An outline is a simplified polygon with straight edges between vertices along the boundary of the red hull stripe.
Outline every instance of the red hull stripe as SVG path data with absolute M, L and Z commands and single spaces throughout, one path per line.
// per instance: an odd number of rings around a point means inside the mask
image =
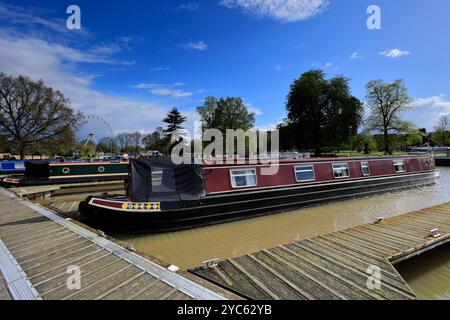
M 97 207 L 109 209 L 113 209 L 117 211 L 129 212 L 133 213 L 134 212 L 161 212 L 161 206 L 160 202 L 141 202 L 137 203 L 135 202 L 121 201 L 103 200 L 105 199 L 92 198 L 89 203 L 89 204 Z

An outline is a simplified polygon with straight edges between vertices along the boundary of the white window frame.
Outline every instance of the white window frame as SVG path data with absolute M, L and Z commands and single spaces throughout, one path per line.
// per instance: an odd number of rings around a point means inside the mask
M 394 171 L 397 173 L 406 173 L 407 171 L 406 164 L 404 160 L 394 160 L 393 163 Z M 405 169 L 401 171 L 397 171 L 396 169 L 396 166 L 400 165 L 397 163 L 401 163 L 401 164 L 404 168 Z
M 369 162 L 361 162 L 361 171 L 363 176 L 370 176 L 371 174 L 370 169 Z M 367 167 L 368 171 L 368 174 L 365 174 L 363 168 L 363 167 Z
M 257 172 L 256 168 L 243 168 L 241 169 L 231 169 L 230 172 L 230 179 L 231 185 L 233 189 L 247 188 L 252 187 L 256 187 L 258 184 L 258 179 Z M 240 171 L 251 171 L 254 173 L 255 179 L 255 184 L 253 185 L 240 186 L 236 186 L 235 182 L 234 177 L 239 176 L 249 176 L 249 174 L 235 174 L 235 172 L 239 172 Z
M 316 180 L 315 171 L 314 165 L 304 165 L 300 166 L 295 166 L 294 169 L 294 175 L 296 182 L 300 183 L 305 182 L 309 182 L 314 181 Z M 313 175 L 313 179 L 303 180 L 298 180 L 297 177 L 297 171 L 299 171 L 301 172 L 302 170 L 297 170 L 304 168 L 310 168 L 313 170 L 303 170 L 305 172 L 308 171 L 308 172 L 312 171 Z
M 351 177 L 351 175 L 349 165 L 348 163 L 335 163 L 331 165 L 333 166 L 332 167 L 333 175 L 335 179 L 346 179 Z M 347 168 L 348 174 L 348 176 L 344 176 L 338 177 L 335 175 L 335 166 L 343 166 L 344 164 Z

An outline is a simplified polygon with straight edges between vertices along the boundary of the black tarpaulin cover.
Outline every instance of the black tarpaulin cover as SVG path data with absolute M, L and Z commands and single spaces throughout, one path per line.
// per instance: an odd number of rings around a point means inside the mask
M 50 170 L 49 161 L 41 160 L 33 160 L 31 161 L 26 161 L 25 164 L 25 178 L 31 180 L 44 180 L 49 178 L 50 174 Z
M 198 199 L 206 195 L 201 165 L 194 164 L 185 164 L 177 165 L 172 162 L 170 158 L 164 157 L 156 157 L 152 158 L 147 158 L 133 159 L 130 161 L 129 178 L 129 187 L 128 192 L 132 202 L 143 202 L 159 200 L 193 200 Z

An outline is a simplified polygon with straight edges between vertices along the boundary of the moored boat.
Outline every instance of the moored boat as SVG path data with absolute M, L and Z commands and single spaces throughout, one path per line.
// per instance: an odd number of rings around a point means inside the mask
M 66 162 L 34 161 L 29 161 L 25 162 L 25 174 L 20 177 L 9 177 L 2 179 L 2 185 L 7 187 L 22 186 L 31 186 L 88 182 L 124 180 L 128 177 L 128 171 L 129 161 L 125 161 L 117 160 L 118 161 L 74 162 L 76 161 Z
M 79 205 L 79 212 L 96 227 L 106 230 L 111 229 L 123 232 L 158 232 L 178 230 L 230 221 L 291 210 L 324 202 L 341 200 L 405 188 L 435 184 L 439 176 L 432 156 L 427 154 L 390 157 L 380 157 L 280 160 L 278 171 L 275 175 L 263 175 L 264 170 L 270 165 L 260 162 L 256 163 L 210 164 L 192 164 L 174 165 L 169 158 L 132 159 L 130 164 L 129 181 L 127 196 L 113 196 L 89 197 Z
M 14 174 L 23 173 L 25 170 L 25 161 L 17 160 L 1 160 L 0 163 L 0 174 Z

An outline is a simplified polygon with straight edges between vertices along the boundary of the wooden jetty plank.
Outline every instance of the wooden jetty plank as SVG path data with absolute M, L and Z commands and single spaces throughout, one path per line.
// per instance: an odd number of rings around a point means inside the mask
M 383 239 L 377 238 L 369 233 L 362 234 L 356 230 L 352 230 L 351 233 L 348 231 L 342 231 L 341 234 L 344 234 L 348 239 L 352 239 L 352 241 L 365 243 L 375 248 L 379 251 L 384 251 L 385 253 L 389 253 L 396 252 L 402 249 L 403 245 L 399 245 L 385 240 Z
M 303 297 L 296 288 L 296 286 L 291 284 L 284 279 L 287 279 L 275 271 L 271 268 L 265 268 L 266 265 L 262 262 L 258 262 L 258 260 L 247 255 L 235 260 L 229 260 L 233 265 L 242 272 L 269 297 L 273 299 L 280 299 L 279 296 L 286 296 L 293 300 L 304 299 Z
M 46 263 L 46 262 L 56 260 L 67 255 L 71 253 L 87 247 L 93 244 L 86 240 L 86 241 L 79 242 L 67 247 L 62 250 L 58 252 L 56 252 L 49 256 L 45 255 L 34 257 L 32 259 L 26 260 L 20 262 L 21 266 L 23 266 L 24 270 L 27 270 L 34 267 L 39 266 Z
M 329 237 L 319 236 L 313 239 L 314 243 L 317 243 L 322 245 L 331 251 L 335 252 L 339 255 L 345 254 L 349 257 L 358 261 L 366 263 L 379 264 L 388 264 L 388 262 L 384 259 L 367 251 L 364 247 L 361 247 L 354 244 L 350 244 L 345 242 L 336 240 Z M 303 241 L 313 241 L 310 239 L 306 239 Z
M 376 242 L 382 244 L 386 247 L 389 247 L 396 251 L 406 248 L 410 247 L 411 243 L 399 238 L 393 236 L 388 234 L 382 234 L 379 229 L 371 230 L 364 229 L 360 228 L 356 228 L 352 230 L 352 233 L 355 237 L 357 235 L 367 240 L 372 238 Z
M 379 298 L 379 296 L 365 291 L 364 289 L 359 286 L 355 279 L 349 279 L 348 275 L 343 270 L 339 270 L 339 266 L 335 265 L 334 266 L 324 261 L 320 261 L 320 257 L 301 250 L 301 248 L 295 248 L 296 242 L 286 246 L 282 246 L 282 249 L 290 254 L 295 259 L 305 260 L 311 267 L 307 269 L 318 278 L 327 283 L 334 284 L 331 286 L 347 299 L 357 299 L 363 297 L 367 299 L 374 299 Z
M 195 268 L 190 271 L 206 279 L 219 282 L 225 288 L 232 288 L 243 296 L 257 299 L 261 297 L 261 288 L 257 289 L 253 286 L 246 286 L 240 283 L 251 277 L 265 280 L 261 284 L 271 291 L 273 282 L 270 277 L 282 280 L 285 284 L 284 290 L 289 289 L 293 292 L 278 291 L 274 298 L 288 299 L 294 293 L 309 293 L 314 285 L 334 298 L 345 299 L 415 299 L 414 293 L 395 268 L 393 264 L 440 245 L 450 242 L 450 203 L 441 205 L 382 220 L 381 222 L 363 225 L 326 235 L 319 236 L 236 258 L 220 261 L 214 269 Z M 380 268 L 380 288 L 373 288 L 367 285 L 370 274 L 369 270 L 374 267 Z M 245 261 L 254 257 L 253 262 L 260 265 L 260 269 L 251 269 L 249 264 L 242 270 L 237 269 L 231 270 L 230 265 L 237 261 Z M 431 238 L 430 229 L 438 228 L 441 237 Z M 228 281 L 222 280 L 215 270 L 225 270 Z M 321 299 L 325 297 L 312 294 L 303 296 L 308 299 Z M 301 278 L 301 283 L 297 282 Z
M 100 278 L 93 282 L 88 285 L 84 284 L 84 286 L 73 294 L 69 296 L 64 298 L 64 300 L 70 299 L 77 300 L 94 300 L 98 297 L 104 294 L 109 292 L 110 290 L 120 286 L 128 281 L 129 278 L 132 278 L 142 273 L 140 269 L 133 266 L 134 265 L 126 264 L 123 268 L 111 273 L 104 277 Z
M 254 282 L 249 279 L 246 274 L 241 272 L 235 265 L 230 262 L 230 260 L 225 260 L 220 266 L 222 271 L 230 278 L 234 279 L 234 286 L 230 287 L 233 291 L 244 292 L 251 292 L 251 296 L 253 299 L 264 300 L 270 299 L 270 295 L 269 295 Z
M 127 269 L 133 267 L 127 263 L 123 260 L 115 258 L 112 262 L 101 266 L 101 268 L 95 268 L 94 272 L 86 273 L 80 273 L 83 275 L 81 279 L 81 290 L 72 290 L 68 288 L 65 281 L 63 286 L 57 290 L 50 292 L 43 293 L 42 296 L 44 299 L 55 300 L 65 300 L 78 294 L 84 290 L 91 288 L 95 284 L 104 279 L 113 275 L 117 272 L 120 272 Z M 67 275 L 66 280 L 67 282 Z
M 141 292 L 136 296 L 131 298 L 133 299 L 131 300 L 159 300 L 163 298 L 170 292 L 171 293 L 174 288 L 167 284 L 161 281 L 156 281 L 156 282 L 146 289 Z
M 30 285 L 43 299 L 101 299 L 118 298 L 122 299 L 143 298 L 171 299 L 175 298 L 192 299 L 225 299 L 222 295 L 211 290 L 214 286 L 207 289 L 191 279 L 169 271 L 161 266 L 127 250 L 119 245 L 97 235 L 86 229 L 52 213 L 45 208 L 18 197 L 0 187 L 0 237 L 9 248 L 8 252 L 15 258 Z M 75 291 L 68 288 L 67 281 L 70 275 L 67 269 L 71 266 L 79 267 L 81 272 L 81 288 Z M 222 288 L 217 291 L 225 292 Z
M 341 295 L 333 289 L 323 283 L 312 275 L 306 272 L 301 268 L 293 264 L 281 256 L 277 254 L 276 250 L 264 250 L 261 252 L 254 255 L 260 255 L 260 258 L 272 267 L 287 277 L 290 277 L 292 281 L 302 288 L 302 290 L 306 292 L 305 298 L 312 299 L 325 299 L 329 300 L 334 299 L 345 299 L 345 297 Z
M 391 268 L 388 262 L 384 260 L 381 264 L 379 261 L 370 261 L 359 259 L 352 255 L 347 253 L 342 250 L 337 251 L 329 246 L 323 245 L 323 243 L 316 241 L 306 240 L 301 244 L 319 252 L 326 252 L 326 256 L 332 259 L 333 263 L 341 264 L 346 267 L 352 269 L 356 269 L 356 273 L 363 274 L 367 278 L 367 271 L 368 267 L 375 265 L 380 267 L 382 276 L 384 281 L 385 282 L 390 285 L 402 288 L 404 290 L 409 288 L 405 286 L 403 280 L 399 279 L 398 274 L 393 274 L 395 273 L 389 271 Z
M 134 279 L 125 286 L 118 288 L 114 291 L 103 297 L 102 296 L 102 300 L 130 300 L 137 296 L 144 291 L 147 290 L 155 284 L 161 280 L 155 278 L 148 274 L 145 273 L 140 276 Z
M 99 248 L 94 245 L 88 245 L 78 250 L 71 252 L 64 256 L 43 263 L 24 270 L 26 271 L 30 279 L 35 279 L 50 273 L 50 274 L 61 268 L 65 268 L 63 271 L 67 270 L 67 266 L 77 264 L 84 259 L 91 259 L 95 256 L 99 254 L 101 255 L 101 248 Z
M 250 254 L 246 256 L 252 259 L 252 260 L 258 264 L 263 268 L 267 270 L 276 277 L 282 281 L 291 288 L 303 299 L 308 298 L 306 299 L 311 299 L 313 296 L 308 293 L 291 281 L 286 277 L 270 266 L 261 260 L 256 257 L 256 255 L 255 255 Z
M 404 285 L 399 287 L 396 283 L 391 282 L 387 282 L 385 277 L 381 278 L 382 282 L 381 286 L 388 286 L 390 290 L 373 290 L 367 288 L 367 281 L 368 277 L 367 270 L 370 266 L 365 264 L 358 266 L 346 264 L 335 258 L 330 256 L 327 251 L 323 251 L 312 244 L 309 245 L 304 243 L 293 243 L 292 245 L 297 247 L 307 252 L 296 252 L 304 256 L 310 254 L 313 260 L 315 255 L 321 258 L 314 258 L 321 265 L 327 266 L 349 284 L 360 290 L 365 294 L 377 299 L 381 297 L 388 299 L 397 299 L 406 298 L 410 299 L 414 298 L 414 295 L 408 287 Z
M 58 229 L 61 229 L 60 226 L 54 224 L 46 219 L 40 218 L 42 222 L 36 223 L 32 223 L 25 225 L 21 226 L 17 225 L 13 226 L 9 226 L 7 230 L 0 227 L 1 234 L 3 240 L 7 242 L 11 239 L 8 238 L 16 238 L 16 240 L 21 240 L 26 238 L 32 235 L 36 235 L 41 234 L 47 232 L 51 232 Z
M 18 252 L 15 256 L 19 262 L 26 261 L 36 258 L 44 256 L 50 257 L 57 254 L 61 251 L 74 246 L 79 245 L 79 241 L 85 241 L 80 235 L 72 234 L 68 237 L 64 237 L 60 242 L 54 243 L 50 245 L 42 247 L 35 247 L 25 250 Z
M 54 292 L 58 292 L 61 287 L 66 287 L 68 277 L 66 272 L 62 273 L 64 274 L 59 274 L 57 277 L 46 280 L 39 283 L 33 283 L 38 291 L 44 297 L 48 294 Z M 95 272 L 103 269 L 119 261 L 117 258 L 111 255 L 107 255 L 100 258 L 92 260 L 88 263 L 84 265 L 80 265 L 80 271 L 84 278 L 89 276 Z
M 52 229 L 48 230 L 50 231 L 40 232 L 36 234 L 34 233 L 25 235 L 19 239 L 11 239 L 10 241 L 6 240 L 6 241 L 11 249 L 23 245 L 25 245 L 30 242 L 35 241 L 45 240 L 50 238 L 56 235 L 58 235 L 69 232 L 71 232 L 66 229 L 61 227 L 61 228 Z
M 75 265 L 71 263 L 67 263 L 67 264 L 59 267 L 52 270 L 48 270 L 48 272 L 42 273 L 31 277 L 30 280 L 36 287 L 41 286 L 52 281 L 54 281 L 46 286 L 49 287 L 48 291 L 53 290 L 63 283 L 57 281 L 67 279 L 67 275 L 68 267 Z M 103 252 L 93 257 L 87 256 L 77 261 L 76 267 L 77 266 L 81 268 L 95 263 L 98 261 L 106 261 L 104 259 L 111 255 L 107 253 Z M 53 286 L 54 288 L 50 287 Z M 111 263 L 111 261 L 108 262 Z
M 130 276 L 124 278 L 122 281 L 115 285 L 111 285 L 109 289 L 94 297 L 93 300 L 100 300 L 111 294 L 115 292 L 121 288 L 126 286 L 131 283 L 135 280 L 139 278 L 146 273 L 137 268 L 134 269 L 130 271 L 135 275 L 128 275 Z M 178 291 L 177 288 L 176 291 Z

